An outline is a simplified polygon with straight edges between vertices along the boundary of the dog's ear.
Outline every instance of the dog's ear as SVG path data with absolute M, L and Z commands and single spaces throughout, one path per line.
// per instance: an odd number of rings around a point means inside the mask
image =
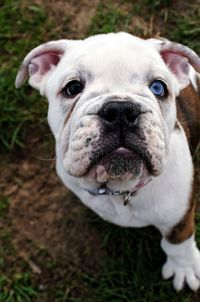
M 26 80 L 29 76 L 29 84 L 33 87 L 37 89 L 42 93 L 42 87 L 57 65 L 63 56 L 66 51 L 69 47 L 77 41 L 71 40 L 57 40 L 59 41 L 54 41 L 43 44 L 33 49 L 25 58 L 21 65 L 17 75 L 15 84 L 18 89 Z
M 170 41 L 166 39 L 161 38 L 159 39 L 149 39 L 148 42 L 153 43 L 156 47 L 164 61 L 169 68 L 174 74 L 178 80 L 180 86 L 180 90 L 183 89 L 189 85 L 190 81 L 189 75 L 190 71 L 190 66 L 191 66 L 198 72 L 200 72 L 200 59 L 198 55 L 191 49 L 188 47 L 181 44 Z

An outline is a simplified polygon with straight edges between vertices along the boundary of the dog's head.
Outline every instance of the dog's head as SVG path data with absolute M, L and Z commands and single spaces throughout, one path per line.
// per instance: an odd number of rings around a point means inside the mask
M 29 83 L 49 99 L 48 121 L 55 137 L 57 157 L 66 173 L 82 181 L 85 186 L 98 186 L 102 183 L 106 183 L 112 187 L 118 186 L 122 189 L 130 189 L 130 186 L 140 187 L 152 176 L 160 175 L 166 166 L 168 151 L 170 147 L 170 136 L 174 129 L 176 120 L 176 110 L 175 99 L 181 89 L 189 85 L 189 73 L 192 66 L 199 70 L 200 66 L 198 56 L 190 49 L 182 45 L 165 40 L 150 39 L 144 40 L 125 33 L 110 34 L 94 36 L 84 40 L 62 40 L 46 43 L 36 48 L 29 53 L 22 64 L 16 80 L 16 86 L 19 87 L 29 75 Z

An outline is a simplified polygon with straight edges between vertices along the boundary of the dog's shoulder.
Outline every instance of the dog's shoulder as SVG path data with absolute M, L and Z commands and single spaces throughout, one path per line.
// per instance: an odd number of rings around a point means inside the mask
M 177 115 L 179 123 L 181 124 L 184 129 L 190 145 L 191 151 L 194 151 L 198 145 L 200 141 L 200 75 L 196 73 L 191 80 L 191 81 L 190 85 L 185 88 L 176 99 L 177 107 Z M 176 127 L 178 127 L 178 123 L 177 122 Z

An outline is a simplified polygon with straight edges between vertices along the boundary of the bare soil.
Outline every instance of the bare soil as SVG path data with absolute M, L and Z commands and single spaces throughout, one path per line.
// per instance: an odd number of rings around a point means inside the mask
M 105 256 L 105 252 L 102 248 L 102 243 L 99 232 L 90 226 L 88 218 L 90 211 L 80 203 L 80 201 L 67 189 L 62 184 L 56 175 L 54 165 L 54 160 L 47 159 L 47 144 L 44 144 L 36 137 L 29 138 L 28 147 L 21 152 L 18 152 L 18 158 L 14 157 L 12 163 L 8 163 L 9 158 L 5 156 L 4 161 L 1 165 L 0 188 L 3 196 L 9 197 L 10 201 L 8 212 L 1 221 L 0 226 L 1 234 L 8 233 L 11 239 L 11 244 L 14 248 L 15 252 L 10 254 L 10 250 L 6 259 L 7 270 L 16 271 L 20 270 L 20 265 L 21 260 L 28 264 L 28 270 L 30 270 L 35 274 L 37 281 L 41 282 L 41 289 L 49 289 L 53 288 L 58 279 L 65 283 L 65 279 L 69 281 L 67 287 L 68 295 L 75 285 L 69 285 L 74 279 L 73 275 L 84 274 L 97 274 L 101 259 Z M 79 285 L 75 290 L 73 296 L 83 295 L 85 290 L 84 286 Z M 6 242 L 0 236 L 0 245 L 5 247 Z M 34 146 L 38 145 L 37 150 Z

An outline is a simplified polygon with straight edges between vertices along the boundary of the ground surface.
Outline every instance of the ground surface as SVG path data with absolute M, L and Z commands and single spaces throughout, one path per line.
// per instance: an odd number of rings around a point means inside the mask
M 159 246 L 160 235 L 153 229 L 123 229 L 104 222 L 79 202 L 77 198 L 64 187 L 55 174 L 54 143 L 46 122 L 46 103 L 27 86 L 19 91 L 15 91 L 13 84 L 19 61 L 33 47 L 45 41 L 62 37 L 73 38 L 81 38 L 94 33 L 124 30 L 146 37 L 153 35 L 162 35 L 189 45 L 200 53 L 199 35 L 200 31 L 200 1 L 193 1 L 189 4 L 185 1 L 133 1 L 90 1 L 86 0 L 76 1 L 44 1 L 37 0 L 33 1 L 4 1 L 0 14 L 0 39 L 2 68 L 0 78 L 1 109 L 0 122 L 1 155 L 0 172 L 0 302 L 56 302 L 60 301 L 93 302 L 123 302 L 200 301 L 200 294 L 191 294 L 187 288 L 182 294 L 176 294 L 173 290 L 170 282 L 161 282 L 160 269 L 165 258 Z M 199 201 L 200 167 L 199 153 L 195 158 L 197 187 L 196 196 Z M 197 225 L 197 238 L 200 245 L 200 227 Z M 200 225 L 200 216 L 197 210 L 197 221 Z

